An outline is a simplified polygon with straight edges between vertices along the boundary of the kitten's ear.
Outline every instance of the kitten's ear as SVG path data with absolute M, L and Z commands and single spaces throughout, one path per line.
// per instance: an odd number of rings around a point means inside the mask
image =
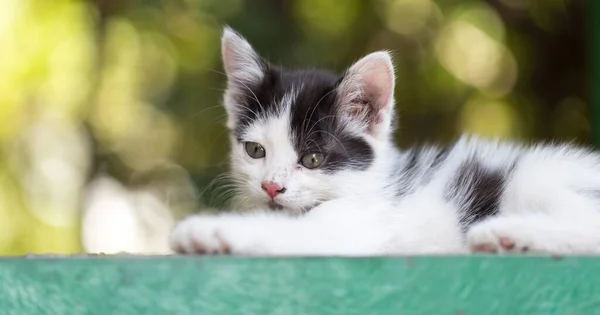
M 250 85 L 260 82 L 264 76 L 266 65 L 259 56 L 245 39 L 227 25 L 224 29 L 222 37 L 222 58 L 225 70 L 228 80 L 228 88 L 244 88 Z
M 394 93 L 395 81 L 394 68 L 390 54 L 384 50 L 367 55 L 352 65 L 346 72 L 338 88 L 339 104 L 339 113 L 348 118 L 363 131 L 377 138 L 385 138 L 391 131 L 391 123 L 394 113 Z

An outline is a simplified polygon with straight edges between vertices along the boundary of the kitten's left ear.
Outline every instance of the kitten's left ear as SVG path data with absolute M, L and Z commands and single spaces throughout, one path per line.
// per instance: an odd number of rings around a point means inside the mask
M 391 131 L 391 122 L 393 117 L 394 103 L 394 93 L 395 81 L 394 68 L 390 54 L 384 51 L 380 51 L 365 56 L 350 67 L 345 74 L 338 88 L 339 104 L 339 113 L 343 116 L 349 118 L 352 123 L 375 138 L 382 139 L 386 138 Z
M 246 39 L 245 39 L 235 31 L 229 27 L 225 27 L 223 33 L 221 41 L 222 49 L 222 58 L 225 70 L 228 80 L 228 88 L 246 88 L 260 82 L 263 78 L 266 69 L 266 65 L 251 46 Z
M 267 65 L 244 38 L 231 28 L 225 26 L 221 40 L 222 52 L 222 58 L 227 78 L 227 89 L 224 98 L 224 105 L 228 114 L 227 125 L 229 129 L 234 129 L 245 104 L 246 103 L 237 101 L 240 95 L 253 95 L 252 89 L 261 83 L 267 70 Z

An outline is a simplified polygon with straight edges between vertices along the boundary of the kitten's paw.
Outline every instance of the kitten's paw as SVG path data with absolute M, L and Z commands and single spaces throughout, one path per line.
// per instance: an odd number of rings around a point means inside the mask
M 523 253 L 535 251 L 535 241 L 523 228 L 520 224 L 513 224 L 508 220 L 497 219 L 475 225 L 467 233 L 467 244 L 471 252 L 488 253 Z
M 240 238 L 235 235 L 236 230 L 234 226 L 224 218 L 212 216 L 193 216 L 184 220 L 178 224 L 171 234 L 169 242 L 171 249 L 177 253 L 186 254 L 230 254 L 239 250 Z

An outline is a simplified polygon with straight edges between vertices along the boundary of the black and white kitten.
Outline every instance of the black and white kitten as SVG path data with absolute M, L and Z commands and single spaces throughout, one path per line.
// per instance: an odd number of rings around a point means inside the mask
M 233 30 L 225 28 L 222 39 L 222 55 L 228 82 L 224 103 L 227 110 L 231 144 L 231 171 L 239 185 L 247 208 L 255 210 L 244 214 L 196 215 L 183 220 L 172 233 L 170 243 L 174 251 L 182 253 L 222 253 L 264 255 L 364 255 L 487 252 L 600 253 L 600 156 L 592 152 L 569 146 L 540 146 L 526 148 L 513 144 L 463 137 L 447 150 L 431 146 L 402 152 L 393 145 L 394 107 L 394 68 L 388 52 L 374 52 L 357 61 L 341 76 L 318 70 L 286 70 L 274 67 L 261 59 L 248 42 Z

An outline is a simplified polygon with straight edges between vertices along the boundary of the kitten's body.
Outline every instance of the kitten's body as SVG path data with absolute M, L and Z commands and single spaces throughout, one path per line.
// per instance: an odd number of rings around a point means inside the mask
M 389 54 L 382 52 L 371 54 L 357 62 L 342 76 L 313 70 L 288 72 L 265 64 L 245 40 L 230 30 L 226 30 L 223 37 L 223 57 L 228 79 L 228 90 L 225 97 L 232 147 L 232 170 L 247 206 L 255 210 L 245 214 L 225 214 L 218 216 L 193 216 L 183 221 L 172 234 L 171 243 L 174 250 L 185 253 L 225 253 L 267 255 L 362 255 L 440 253 L 457 253 L 471 251 L 503 252 L 600 253 L 600 155 L 570 146 L 542 146 L 526 148 L 511 144 L 464 137 L 448 148 L 424 147 L 402 152 L 395 148 L 391 139 L 394 117 L 394 73 Z M 322 163 L 314 168 L 303 167 L 303 157 L 316 152 L 323 155 Z M 252 157 L 245 143 L 259 144 L 263 154 Z M 266 184 L 278 188 L 274 193 Z

